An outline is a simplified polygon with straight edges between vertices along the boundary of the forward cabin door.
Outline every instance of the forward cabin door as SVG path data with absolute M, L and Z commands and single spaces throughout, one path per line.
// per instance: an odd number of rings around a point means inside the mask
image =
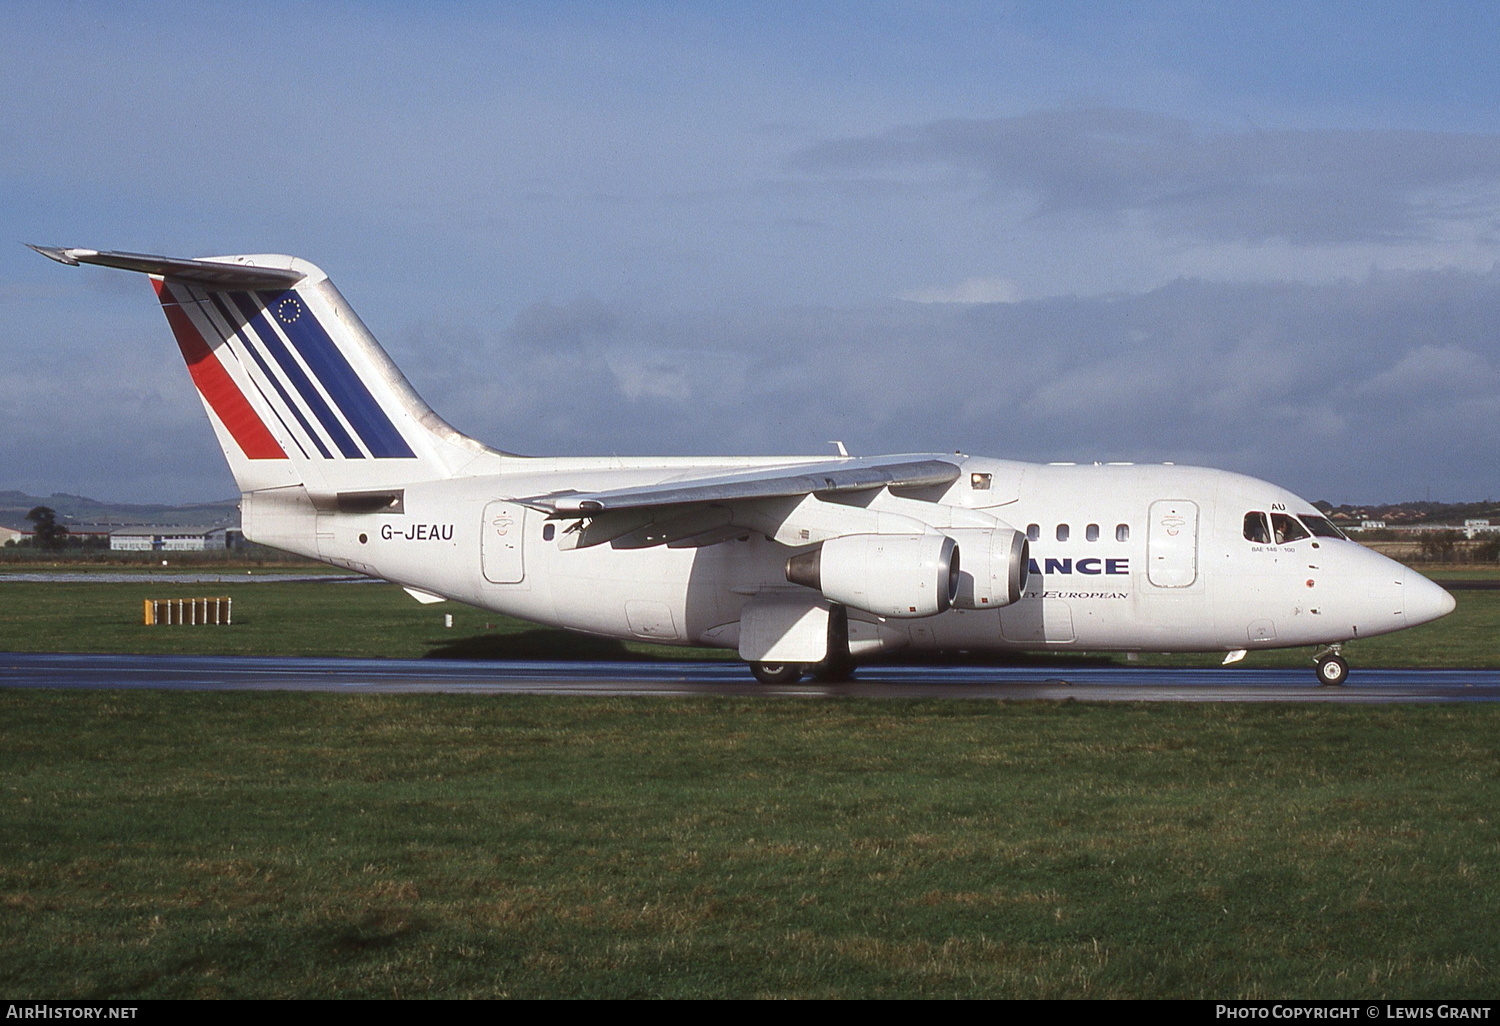
M 1147 544 L 1149 582 L 1161 588 L 1187 588 L 1196 581 L 1199 513 L 1197 504 L 1187 500 L 1162 500 L 1151 503 Z
M 491 502 L 484 508 L 481 542 L 481 555 L 483 575 L 490 583 L 503 584 L 520 583 L 524 577 L 524 557 L 523 544 L 527 507 L 505 502 Z

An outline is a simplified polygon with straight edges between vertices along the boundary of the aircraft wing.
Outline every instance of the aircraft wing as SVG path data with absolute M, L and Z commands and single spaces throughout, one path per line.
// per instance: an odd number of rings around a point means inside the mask
M 921 488 L 946 486 L 960 476 L 959 466 L 937 456 L 895 456 L 818 461 L 730 474 L 683 478 L 654 485 L 590 492 L 558 492 L 515 500 L 547 513 L 549 518 L 577 520 L 560 541 L 563 548 L 586 547 L 607 542 L 617 548 L 672 547 L 700 547 L 743 536 L 748 528 L 792 544 L 844 534 L 874 531 L 879 516 L 853 506 L 821 501 L 886 488 Z M 922 525 L 901 517 L 904 525 L 893 529 L 921 533 Z
M 959 466 L 938 457 L 877 457 L 830 460 L 734 474 L 668 482 L 661 484 L 588 493 L 564 492 L 518 499 L 522 503 L 548 512 L 552 518 L 596 516 L 601 513 L 690 504 L 717 504 L 746 500 L 836 494 L 883 488 L 917 488 L 947 485 L 959 477 Z

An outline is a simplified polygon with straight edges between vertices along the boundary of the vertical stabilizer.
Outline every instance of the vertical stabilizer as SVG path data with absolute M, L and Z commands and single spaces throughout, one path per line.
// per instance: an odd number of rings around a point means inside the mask
M 91 263 L 148 273 L 239 488 L 246 492 L 300 485 L 314 498 L 478 472 L 495 472 L 506 455 L 485 446 L 449 427 L 415 392 L 321 270 L 309 262 L 277 254 L 184 260 L 135 254 L 32 247 L 61 263 Z

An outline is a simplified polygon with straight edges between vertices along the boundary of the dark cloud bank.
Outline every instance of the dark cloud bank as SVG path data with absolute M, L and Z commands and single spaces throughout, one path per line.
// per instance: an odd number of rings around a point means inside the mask
M 1276 481 L 1312 498 L 1348 501 L 1493 498 L 1500 490 L 1500 272 L 1382 272 L 1354 282 L 1267 285 L 1180 281 L 1144 294 L 971 305 L 888 302 L 852 307 L 751 307 L 663 313 L 588 300 L 530 307 L 500 331 L 425 325 L 384 339 L 421 393 L 453 424 L 493 444 L 527 454 L 709 454 L 827 452 L 826 440 L 841 439 L 856 453 L 960 450 L 1019 459 L 1172 461 L 1230 468 Z M 202 411 L 162 324 L 136 329 L 142 341 L 106 361 L 80 362 L 65 384 L 31 366 L 0 371 L 0 453 L 12 484 L 38 492 L 61 490 L 122 501 L 183 501 L 233 494 Z
M 961 450 L 1022 459 L 1176 461 L 1225 467 L 1276 480 L 1312 497 L 1351 502 L 1419 497 L 1484 498 L 1500 494 L 1500 272 L 1377 273 L 1357 282 L 1270 285 L 1180 281 L 1145 294 L 976 305 L 887 303 L 857 308 L 741 309 L 655 315 L 583 299 L 571 304 L 533 306 L 495 337 L 427 327 L 403 341 L 401 359 L 424 394 L 458 426 L 515 451 L 650 453 L 818 452 L 837 437 L 857 452 Z
M 1375 271 L 1359 279 L 1290 284 L 1181 280 L 1141 293 L 984 304 L 874 303 L 800 307 L 742 304 L 692 311 L 596 301 L 533 305 L 500 328 L 431 323 L 382 333 L 394 356 L 431 403 L 458 427 L 512 451 L 541 453 L 777 453 L 830 451 L 825 440 L 843 439 L 855 453 L 955 450 L 1035 460 L 1169 460 L 1238 469 L 1332 501 L 1460 500 L 1500 497 L 1500 273 L 1491 271 Z M 924 124 L 808 147 L 790 159 L 788 173 L 838 183 L 886 176 L 898 191 L 956 182 L 979 202 L 1025 199 L 1035 219 L 1084 223 L 1107 246 L 1111 224 L 1145 225 L 1155 240 L 1320 247 L 1441 244 L 1448 236 L 1494 244 L 1500 137 L 1457 133 L 1212 130 L 1173 118 L 1131 111 L 1094 110 Z M 210 499 L 233 493 L 201 411 L 159 318 L 145 310 L 126 328 L 76 326 L 55 335 L 89 340 L 75 352 L 20 339 L 0 377 L 0 450 L 8 487 L 72 491 L 126 502 Z M 115 336 L 150 340 L 131 349 L 100 343 Z M 76 323 L 49 310 L 44 324 Z

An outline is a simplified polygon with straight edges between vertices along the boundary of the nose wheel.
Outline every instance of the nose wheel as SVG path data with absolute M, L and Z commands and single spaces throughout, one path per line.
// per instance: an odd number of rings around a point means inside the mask
M 1325 652 L 1316 657 L 1316 673 L 1320 684 L 1329 687 L 1342 686 L 1348 677 L 1349 667 L 1347 662 L 1336 649 Z

